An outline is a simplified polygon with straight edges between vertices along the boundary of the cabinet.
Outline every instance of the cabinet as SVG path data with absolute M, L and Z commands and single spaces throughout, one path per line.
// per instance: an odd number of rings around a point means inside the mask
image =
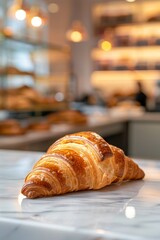
M 95 4 L 93 11 L 95 38 L 95 46 L 92 52 L 93 67 L 92 82 L 93 86 L 101 88 L 104 91 L 111 94 L 116 91 L 123 92 L 133 92 L 136 86 L 134 81 L 138 80 L 142 81 L 148 94 L 153 95 L 156 82 L 160 77 L 160 59 L 159 55 L 160 47 L 160 2 L 156 0 L 143 0 L 134 2 L 120 1 L 109 1 Z
M 155 159 L 159 160 L 160 154 L 159 144 L 160 126 L 160 118 L 159 114 L 155 114 L 150 115 L 146 115 L 144 118 L 140 119 L 135 119 L 129 122 L 128 132 L 129 150 L 129 155 L 135 158 L 154 159 Z

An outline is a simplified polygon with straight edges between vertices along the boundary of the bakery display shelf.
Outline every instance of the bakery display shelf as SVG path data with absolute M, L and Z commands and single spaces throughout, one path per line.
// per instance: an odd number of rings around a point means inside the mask
M 135 26 L 143 25 L 147 26 L 151 26 L 159 22 L 160 22 L 159 12 L 160 2 L 157 0 L 150 0 L 128 1 L 121 1 L 123 0 L 114 1 L 114 2 L 110 0 L 106 2 L 108 3 L 103 2 L 96 4 L 95 5 L 93 10 L 95 34 L 99 35 L 99 34 L 103 33 L 106 28 L 110 28 L 114 29 L 120 26 L 124 27 L 129 25 L 130 27 Z
M 39 28 L 34 27 L 30 25 L 27 19 L 24 21 L 18 21 L 9 11 L 13 8 L 12 4 L 8 5 L 7 1 L 3 0 L 0 4 L 0 9 L 2 10 L 0 18 L 1 19 L 0 40 L 0 110 L 6 110 L 11 115 L 16 117 L 44 115 L 48 112 L 54 112 L 66 108 L 67 91 L 68 83 L 70 79 L 70 50 L 69 45 L 58 42 L 53 43 L 49 38 L 49 22 L 47 22 Z M 44 9 L 47 8 L 47 3 L 42 3 Z
M 0 76 L 4 76 L 9 75 L 7 76 L 12 75 L 19 75 L 23 76 L 27 75 L 28 76 L 35 77 L 35 73 L 34 72 L 24 71 L 21 70 L 13 66 L 9 66 L 11 67 L 7 66 L 9 67 L 0 68 Z
M 125 46 L 115 47 L 113 46 L 111 50 L 105 51 L 97 47 L 94 48 L 92 52 L 92 58 L 95 59 L 101 59 L 103 57 L 108 57 L 108 58 L 113 55 L 110 54 L 117 54 L 117 55 L 121 53 L 121 54 L 124 53 L 128 55 L 133 52 L 137 52 L 139 53 L 138 56 L 142 53 L 153 53 L 153 59 L 155 58 L 154 53 L 157 55 L 157 51 L 159 51 L 160 49 L 160 45 L 154 45 L 150 46 L 146 45 L 144 46 Z M 131 55 L 130 56 L 131 58 Z
M 140 27 L 151 28 L 159 26 L 159 24 L 160 20 L 158 21 L 150 21 L 152 22 L 140 21 L 129 22 L 123 23 L 118 23 L 111 25 L 108 24 L 103 27 L 100 26 L 102 25 L 97 26 L 95 30 L 95 33 L 97 36 L 102 35 L 106 28 L 109 28 L 115 31 L 120 27 L 130 27 L 130 28 L 134 27 L 132 28 L 136 27 L 136 28 Z
M 32 111 L 36 112 L 37 111 L 50 111 L 54 109 L 56 109 L 63 108 L 67 106 L 67 103 L 65 102 L 59 102 L 58 104 L 58 102 L 54 104 L 50 104 L 52 105 L 50 106 L 47 105 L 49 104 L 45 105 L 46 104 L 38 106 L 26 109 L 25 108 L 23 109 L 24 108 L 20 109 L 11 109 L 7 111 L 14 111 L 16 112 L 19 111 L 17 112 L 21 111 L 25 112 L 30 111 L 28 112 Z
M 151 71 L 153 70 L 148 71 L 142 70 L 144 71 L 132 71 L 128 70 L 126 71 L 94 71 L 92 74 L 92 81 L 97 81 L 95 82 L 101 84 L 101 81 L 103 81 L 103 83 L 108 82 L 111 84 L 116 86 L 116 83 L 118 86 L 118 83 L 121 84 L 123 80 L 124 81 L 126 82 L 126 85 L 128 85 L 131 79 L 142 79 L 146 84 L 146 88 L 149 82 L 151 83 L 153 79 L 158 79 L 160 72 L 160 71 Z M 104 89 L 104 86 L 103 87 Z
M 7 111 L 9 118 L 23 119 L 28 117 L 32 117 L 45 116 L 50 113 L 52 113 L 63 110 L 68 108 L 68 104 L 66 102 L 63 102 L 55 104 L 52 106 L 46 106 L 36 107 L 29 109 L 11 109 L 7 110 Z
M 16 116 L 41 115 L 66 108 L 67 87 L 69 80 L 70 56 L 69 47 L 61 46 L 39 41 L 32 41 L 28 39 L 22 39 L 11 36 L 7 36 L 1 33 L 0 38 L 0 56 L 2 60 L 0 65 L 0 109 L 9 111 L 11 115 Z M 58 102 L 55 97 L 56 93 L 60 93 L 65 98 Z
M 29 47 L 31 46 L 36 47 L 45 48 L 53 50 L 63 51 L 67 53 L 69 53 L 69 47 L 67 46 L 61 46 L 56 44 L 48 43 L 50 42 L 39 41 L 35 41 L 28 38 L 18 38 L 14 36 L 10 36 L 5 34 L 2 32 L 0 34 L 0 42 L 6 40 L 4 41 L 8 41 L 12 42 L 11 41 L 16 44 L 17 43 L 19 43 L 25 45 Z
M 93 70 L 91 78 L 91 81 L 94 87 L 101 89 L 104 94 L 113 93 L 119 91 L 123 91 L 123 87 L 124 83 L 129 92 L 134 90 L 136 81 L 138 80 L 142 81 L 145 90 L 149 96 L 153 96 L 155 91 L 155 85 L 159 79 L 160 73 L 160 59 L 159 55 L 160 47 L 160 14 L 159 16 L 160 2 L 157 0 L 143 0 L 131 2 L 119 0 L 120 1 L 112 1 L 110 0 L 106 2 L 95 3 L 92 12 L 94 24 L 93 28 L 95 35 L 95 40 L 91 55 L 93 66 Z
M 142 48 L 142 50 L 146 50 L 146 51 L 150 48 L 154 50 L 160 50 L 160 41 L 158 44 L 152 45 L 148 44 L 136 45 L 137 44 L 133 45 L 135 44 L 129 45 L 125 45 L 113 46 L 113 47 L 111 51 L 113 50 L 116 51 L 120 49 L 121 50 L 127 50 L 125 51 L 131 50 L 140 51 Z
M 148 74 L 152 75 L 157 74 L 159 74 L 160 73 L 160 69 L 138 69 L 140 70 L 134 69 L 122 69 L 110 70 L 106 69 L 102 68 L 104 69 L 97 69 L 93 71 L 97 73 L 99 72 L 102 73 L 117 75 L 122 74 L 122 73 L 127 75 L 128 74 L 135 74 L 142 73 L 143 75 Z
M 139 26 L 152 27 L 156 25 L 159 25 L 159 22 L 160 20 L 154 21 L 148 21 L 148 22 L 144 20 L 142 21 L 135 21 L 135 20 L 131 22 L 126 23 L 128 22 L 124 23 L 118 23 L 116 26 L 116 28 L 121 27 L 125 26 L 124 27 L 130 26 L 128 27 L 135 27 Z

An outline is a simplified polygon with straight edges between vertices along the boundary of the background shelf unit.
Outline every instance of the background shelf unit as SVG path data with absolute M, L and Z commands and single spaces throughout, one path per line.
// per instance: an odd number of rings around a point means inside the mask
M 0 105 L 2 109 L 14 110 L 25 111 L 38 111 L 55 110 L 60 109 L 67 104 L 67 95 L 70 73 L 70 51 L 68 47 L 64 47 L 60 46 L 52 45 L 45 42 L 28 41 L 28 39 L 22 39 L 1 35 L 0 42 L 0 54 L 1 58 L 0 69 L 0 93 L 1 91 Z M 38 104 L 31 104 L 30 107 L 24 104 L 24 109 L 22 104 L 18 107 L 19 101 L 18 96 L 26 98 L 26 101 L 28 101 L 28 96 L 30 101 L 34 101 L 31 97 L 35 93 L 35 97 L 41 97 L 42 102 Z M 12 109 L 11 104 L 8 108 L 8 99 L 12 94 L 17 96 L 17 105 L 15 101 Z M 23 89 L 24 85 L 28 87 L 28 91 L 27 96 L 22 96 L 21 90 L 25 90 Z M 58 93 L 62 95 L 60 101 L 56 101 L 55 95 Z M 30 89 L 30 95 L 28 94 Z M 16 102 L 16 96 L 15 99 Z
M 143 82 L 144 88 L 149 95 L 153 97 L 155 90 L 155 86 L 160 77 L 160 58 L 159 54 L 160 48 L 160 2 L 156 0 L 142 0 L 131 3 L 123 1 L 109 1 L 105 4 L 104 2 L 95 4 L 93 10 L 95 41 L 91 56 L 93 61 L 93 71 L 91 79 L 93 86 L 102 90 L 103 94 L 113 93 L 118 91 L 122 93 L 128 91 L 132 92 L 136 90 L 136 86 L 135 81 L 139 80 Z M 99 48 L 99 41 L 103 39 L 111 43 L 111 50 L 106 51 Z

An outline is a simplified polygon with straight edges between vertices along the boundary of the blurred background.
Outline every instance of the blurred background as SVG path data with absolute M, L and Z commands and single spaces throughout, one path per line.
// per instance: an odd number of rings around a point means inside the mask
M 134 156 L 159 158 L 160 154 L 156 144 L 152 151 L 157 153 L 150 154 L 150 145 L 159 140 L 159 130 L 160 92 L 160 1 L 155 0 L 55 0 L 0 0 L 0 142 L 8 141 L 15 142 L 12 137 L 25 135 L 32 131 L 47 131 L 52 128 L 54 135 L 54 125 L 59 123 L 82 126 L 73 130 L 90 129 L 90 121 L 98 124 L 99 116 L 104 119 L 110 116 L 114 117 L 113 121 L 120 119 L 124 112 L 125 126 L 122 132 L 123 137 L 110 139 Z M 26 142 L 22 148 L 18 145 L 0 144 L 0 148 L 7 148 L 37 150 L 46 150 L 35 141 L 36 147 L 27 147 Z M 142 147 L 141 142 L 148 138 L 152 140 Z M 147 154 L 143 154 L 141 150 L 145 148 L 149 149 Z M 138 114 L 142 118 L 133 121 Z M 151 127 L 145 124 L 154 123 Z M 100 132 L 106 137 L 107 133 Z

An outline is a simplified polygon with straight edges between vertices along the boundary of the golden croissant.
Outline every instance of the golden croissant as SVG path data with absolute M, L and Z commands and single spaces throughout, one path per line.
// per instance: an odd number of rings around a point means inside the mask
M 24 185 L 21 191 L 23 194 L 29 198 L 45 197 L 63 194 L 69 192 L 91 189 L 100 189 L 112 183 L 130 180 L 142 179 L 145 174 L 133 160 L 126 156 L 122 150 L 109 144 L 100 136 L 96 133 L 87 131 L 88 132 L 81 132 L 64 136 L 51 145 L 46 154 L 42 156 L 40 160 L 35 164 L 31 172 L 26 176 Z

